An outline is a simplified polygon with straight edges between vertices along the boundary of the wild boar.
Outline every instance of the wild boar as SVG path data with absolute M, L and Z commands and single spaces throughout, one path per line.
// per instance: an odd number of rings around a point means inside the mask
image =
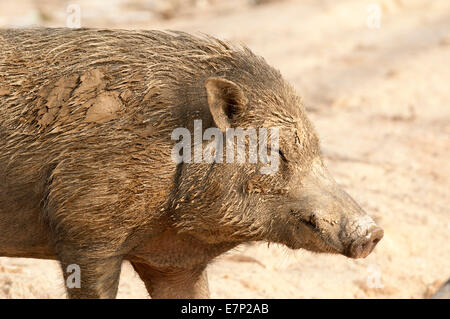
M 316 132 L 307 117 L 300 97 L 276 70 L 246 48 L 206 36 L 195 36 L 180 32 L 108 30 L 92 29 L 6 29 L 0 31 L 0 256 L 57 259 L 67 280 L 74 265 L 80 269 L 80 285 L 66 289 L 70 298 L 112 298 L 116 296 L 122 261 L 129 260 L 144 282 L 152 298 L 200 298 L 209 296 L 206 267 L 214 258 L 244 242 L 262 241 L 285 244 L 289 248 L 340 254 L 353 258 L 368 256 L 384 233 L 352 198 L 336 184 L 324 165 Z M 278 160 L 276 170 L 268 174 L 261 173 L 268 161 L 221 162 L 217 161 L 174 161 L 174 130 L 182 127 L 193 133 L 195 121 L 201 121 L 203 135 L 209 127 L 225 133 L 232 128 L 278 128 L 278 143 L 269 146 L 268 152 Z M 206 139 L 191 143 L 192 148 L 209 144 Z

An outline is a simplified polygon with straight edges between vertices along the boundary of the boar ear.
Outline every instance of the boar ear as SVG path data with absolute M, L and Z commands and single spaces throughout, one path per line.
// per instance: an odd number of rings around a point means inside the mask
M 245 110 L 248 100 L 245 96 L 244 93 L 240 87 L 231 81 L 221 78 L 212 77 L 206 80 L 205 84 L 210 111 L 217 126 L 221 131 L 225 132 L 227 128 L 231 127 L 232 120 L 241 114 Z

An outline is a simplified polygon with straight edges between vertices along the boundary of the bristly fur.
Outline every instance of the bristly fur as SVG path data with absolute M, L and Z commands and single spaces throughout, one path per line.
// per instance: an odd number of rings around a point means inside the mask
M 357 234 L 344 227 L 351 218 L 341 214 L 361 215 L 354 203 L 342 194 L 328 176 L 321 160 L 318 138 L 295 91 L 278 72 L 244 46 L 238 46 L 207 36 L 195 36 L 181 32 L 80 29 L 39 29 L 0 29 L 0 255 L 60 259 L 63 269 L 74 262 L 82 268 L 82 290 L 68 290 L 70 297 L 115 297 L 121 261 L 128 258 L 144 281 L 152 297 L 195 297 L 208 295 L 205 267 L 215 257 L 241 243 L 260 240 L 285 244 L 289 247 L 340 253 L 351 240 L 342 234 Z M 205 82 L 212 77 L 232 83 L 234 90 L 222 89 L 223 102 L 234 108 L 229 119 L 233 127 L 281 127 L 280 144 L 286 158 L 275 175 L 258 174 L 261 164 L 176 164 L 170 156 L 174 144 L 170 135 L 175 128 L 184 127 L 192 131 L 194 120 L 202 119 L 203 130 L 218 125 L 211 113 Z M 233 95 L 245 96 L 245 105 L 233 105 Z M 333 212 L 329 219 L 314 215 L 316 210 Z M 306 220 L 318 221 L 315 225 L 328 235 L 315 230 Z M 340 225 L 332 224 L 340 218 Z

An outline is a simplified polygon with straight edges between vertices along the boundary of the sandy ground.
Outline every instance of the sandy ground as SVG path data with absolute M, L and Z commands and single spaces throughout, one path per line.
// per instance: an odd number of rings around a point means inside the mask
M 450 4 L 449 0 L 421 1 L 412 0 L 376 1 L 381 9 L 381 21 L 378 29 L 371 2 L 356 0 L 337 1 L 327 0 L 245 1 L 171 1 L 101 1 L 79 0 L 69 2 L 81 5 L 81 26 L 158 29 L 177 29 L 193 32 L 202 32 L 244 43 L 279 69 L 303 97 L 311 118 L 319 132 L 326 161 L 335 178 L 369 213 L 385 229 L 385 237 L 369 257 L 362 260 L 353 260 L 340 256 L 320 255 L 302 251 L 292 251 L 281 246 L 245 245 L 216 260 L 208 269 L 212 298 L 429 298 L 450 276 L 450 68 Z M 65 298 L 64 285 L 58 264 L 52 261 L 0 258 L 0 298 Z M 0 1 L 0 25 L 28 25 L 65 26 L 67 17 L 67 1 Z M 143 285 L 128 263 L 124 263 L 119 290 L 118 298 L 148 298 Z

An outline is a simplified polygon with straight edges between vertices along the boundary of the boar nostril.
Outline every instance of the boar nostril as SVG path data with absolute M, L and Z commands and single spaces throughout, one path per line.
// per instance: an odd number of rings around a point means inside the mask
M 370 254 L 373 250 L 377 244 L 382 238 L 385 232 L 379 227 L 374 227 L 376 228 L 371 229 L 367 235 L 363 238 L 358 239 L 354 241 L 351 245 L 347 254 L 345 254 L 349 257 L 354 258 L 364 258 Z
M 376 227 L 369 233 L 371 234 L 370 237 L 369 241 L 372 242 L 373 245 L 375 245 L 381 240 L 384 235 L 384 232 L 382 228 Z
M 317 227 L 317 218 L 316 213 L 312 213 L 309 219 L 309 221 L 312 226 Z

